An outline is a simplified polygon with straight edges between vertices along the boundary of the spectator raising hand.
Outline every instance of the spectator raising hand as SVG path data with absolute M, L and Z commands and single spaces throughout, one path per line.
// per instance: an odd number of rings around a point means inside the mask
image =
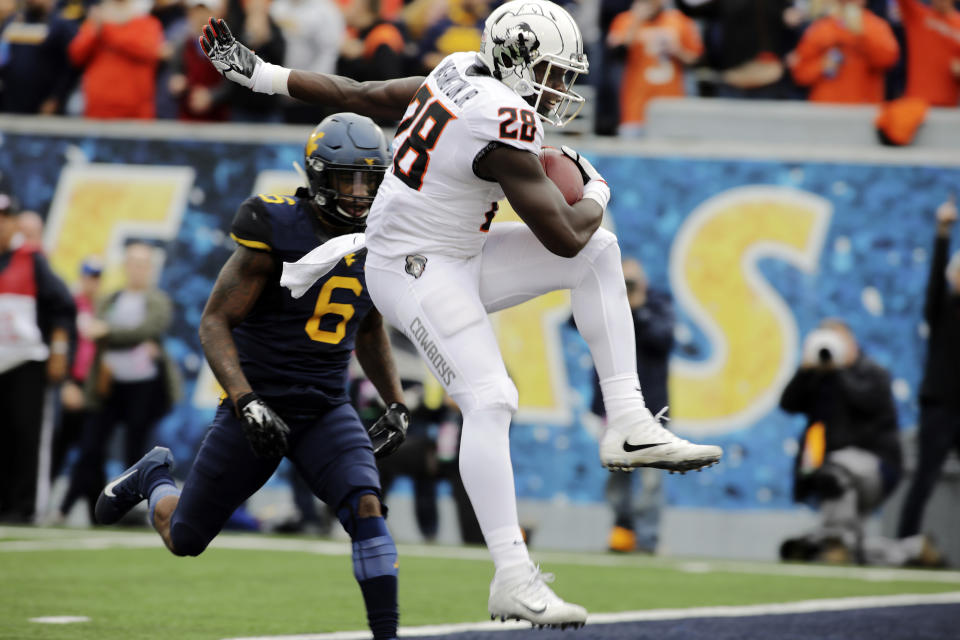
M 85 105 L 84 116 L 94 118 L 128 118 L 151 119 L 155 117 L 155 76 L 163 42 L 162 25 L 156 18 L 143 12 L 129 0 L 106 0 L 89 9 L 87 18 L 69 47 L 69 54 L 73 64 L 84 69 L 82 83 Z
M 269 63 L 282 64 L 286 53 L 286 42 L 280 28 L 270 15 L 272 0 L 242 0 L 227 4 L 227 21 L 233 25 L 237 25 L 237 37 L 255 51 L 260 58 Z M 237 85 L 227 82 L 225 103 L 229 105 L 231 119 L 235 121 L 248 122 L 278 122 L 282 119 L 279 96 L 250 93 Z
M 814 21 L 803 35 L 791 61 L 792 73 L 797 84 L 810 87 L 809 99 L 813 101 L 841 103 L 880 103 L 884 96 L 884 73 L 899 59 L 899 46 L 889 24 L 881 18 L 864 8 L 866 0 L 840 0 L 834 13 Z
M 380 0 L 352 0 L 345 11 L 345 16 L 349 34 L 341 46 L 338 73 L 361 81 L 393 79 L 402 76 L 404 61 L 403 52 L 405 44 L 403 35 L 396 26 L 380 17 Z
M 924 306 L 924 319 L 929 329 L 926 361 L 919 395 L 920 411 L 917 444 L 918 457 L 915 474 L 903 505 L 898 534 L 902 539 L 920 534 L 925 507 L 935 487 L 947 456 L 951 450 L 960 455 L 960 321 L 960 251 L 950 257 L 951 233 L 959 215 L 953 196 L 939 206 L 935 213 L 936 231 Z
M 243 31 L 246 41 L 252 49 L 257 50 L 270 41 L 271 37 L 271 27 L 269 14 L 270 0 L 247 0 L 243 3 L 246 14 L 243 24 Z
M 693 63 L 703 52 L 703 46 L 694 22 L 678 11 L 665 9 L 663 0 L 635 0 L 630 10 L 619 14 L 612 23 L 607 43 L 615 52 L 627 56 L 620 96 L 620 133 L 627 134 L 639 132 L 644 122 L 647 103 L 656 97 L 684 96 L 683 66 Z
M 167 84 L 170 94 L 178 100 L 178 118 L 184 120 L 225 121 L 229 116 L 228 105 L 226 99 L 229 88 L 224 80 L 210 63 L 200 48 L 198 40 L 193 36 L 184 39 L 172 54 L 170 62 L 171 73 Z M 190 34 L 199 33 L 210 17 L 222 15 L 222 3 L 218 0 L 188 0 L 187 20 Z
M 939 207 L 936 212 L 936 216 L 938 235 L 945 237 L 949 237 L 949 233 L 952 227 L 956 222 L 958 218 L 958 213 L 955 198 L 951 197 Z

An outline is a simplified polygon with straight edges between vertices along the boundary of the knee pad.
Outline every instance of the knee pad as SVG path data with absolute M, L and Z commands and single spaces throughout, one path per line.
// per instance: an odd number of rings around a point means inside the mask
M 354 573 L 358 583 L 386 576 L 396 577 L 398 572 L 397 555 L 395 544 L 386 526 L 384 516 L 364 517 L 356 517 L 360 498 L 365 495 L 377 495 L 373 490 L 363 490 L 349 496 L 338 511 L 338 517 L 352 539 Z
M 619 266 L 621 259 L 620 249 L 616 235 L 606 229 L 601 227 L 593 234 L 585 247 L 579 253 L 591 261 L 595 261 L 599 256 L 605 253 L 610 253 L 615 259 Z
M 519 395 L 516 386 L 509 377 L 504 376 L 489 380 L 485 383 L 470 390 L 472 397 L 464 398 L 464 394 L 456 394 L 453 399 L 457 402 L 463 413 L 488 409 L 504 409 L 513 414 L 518 410 Z
M 170 529 L 170 534 L 173 545 L 173 554 L 179 556 L 190 556 L 194 557 L 200 555 L 206 548 L 212 540 L 212 536 L 205 536 L 196 530 L 183 523 L 172 523 Z

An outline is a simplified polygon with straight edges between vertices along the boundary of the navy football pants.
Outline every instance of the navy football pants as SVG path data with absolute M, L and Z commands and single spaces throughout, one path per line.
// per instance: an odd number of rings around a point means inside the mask
M 225 401 L 218 409 L 212 425 L 205 437 L 183 488 L 178 505 L 171 521 L 171 536 L 177 555 L 199 555 L 220 531 L 233 512 L 271 477 L 282 459 L 259 458 L 253 453 L 243 432 L 241 420 L 235 416 L 232 403 Z M 371 490 L 380 496 L 380 483 L 370 439 L 351 404 L 341 404 L 322 414 L 308 415 L 282 414 L 291 430 L 287 456 L 318 498 L 337 509 L 350 494 L 360 490 Z

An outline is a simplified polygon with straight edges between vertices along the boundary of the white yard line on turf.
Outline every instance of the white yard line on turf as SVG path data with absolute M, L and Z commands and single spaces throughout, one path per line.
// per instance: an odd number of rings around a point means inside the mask
M 40 617 L 29 618 L 28 621 L 31 622 L 45 624 L 69 624 L 85 622 L 89 622 L 91 619 L 87 616 L 44 616 Z
M 536 560 L 546 565 L 565 564 L 645 569 L 654 568 L 694 573 L 708 573 L 715 572 L 798 577 L 855 579 L 871 582 L 911 582 L 960 584 L 960 571 L 812 565 L 723 560 L 695 560 L 666 557 L 635 557 L 597 553 L 583 553 L 534 550 Z M 141 548 L 160 547 L 161 543 L 155 533 L 142 531 L 63 529 L 48 529 L 28 527 L 0 527 L 0 552 L 17 552 L 67 550 L 95 550 L 113 548 Z M 351 544 L 347 541 L 271 537 L 258 534 L 222 534 L 213 541 L 211 548 L 218 549 L 300 552 L 339 556 L 351 554 Z M 485 548 L 399 544 L 398 549 L 401 556 L 489 562 L 489 555 Z M 3 541 L 4 536 L 14 540 Z
M 937 604 L 960 604 L 960 591 L 935 594 L 909 594 L 800 601 L 796 602 L 739 606 L 700 607 L 685 609 L 666 609 L 589 615 L 587 621 L 589 625 L 664 620 L 724 617 L 738 617 L 808 613 L 889 607 Z M 467 623 L 400 628 L 398 637 L 435 636 L 477 631 L 494 632 L 530 628 L 530 624 L 512 621 L 508 623 L 492 622 Z M 257 636 L 227 639 L 232 640 L 365 640 L 369 638 L 369 630 L 312 634 Z

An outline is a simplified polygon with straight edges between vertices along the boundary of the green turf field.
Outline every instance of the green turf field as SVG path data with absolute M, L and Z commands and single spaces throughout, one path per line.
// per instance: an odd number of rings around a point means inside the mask
M 239 636 L 310 633 L 366 628 L 364 612 L 344 543 L 327 544 L 324 552 L 213 547 L 199 558 L 177 558 L 155 545 L 146 532 L 54 530 L 0 529 L 0 638 L 181 639 L 216 639 Z M 547 571 L 556 572 L 555 590 L 563 597 L 583 605 L 592 613 L 701 606 L 750 604 L 848 596 L 960 591 L 960 574 L 945 572 L 903 572 L 644 558 L 605 555 L 534 553 Z M 485 620 L 487 590 L 493 568 L 481 550 L 401 546 L 400 588 L 401 624 L 405 626 Z M 258 536 L 223 536 L 224 545 L 310 549 L 314 542 L 305 538 L 281 539 Z M 66 615 L 89 616 L 90 622 L 66 625 L 37 624 L 28 618 Z M 145 547 L 84 549 L 80 546 L 111 546 L 127 539 Z

